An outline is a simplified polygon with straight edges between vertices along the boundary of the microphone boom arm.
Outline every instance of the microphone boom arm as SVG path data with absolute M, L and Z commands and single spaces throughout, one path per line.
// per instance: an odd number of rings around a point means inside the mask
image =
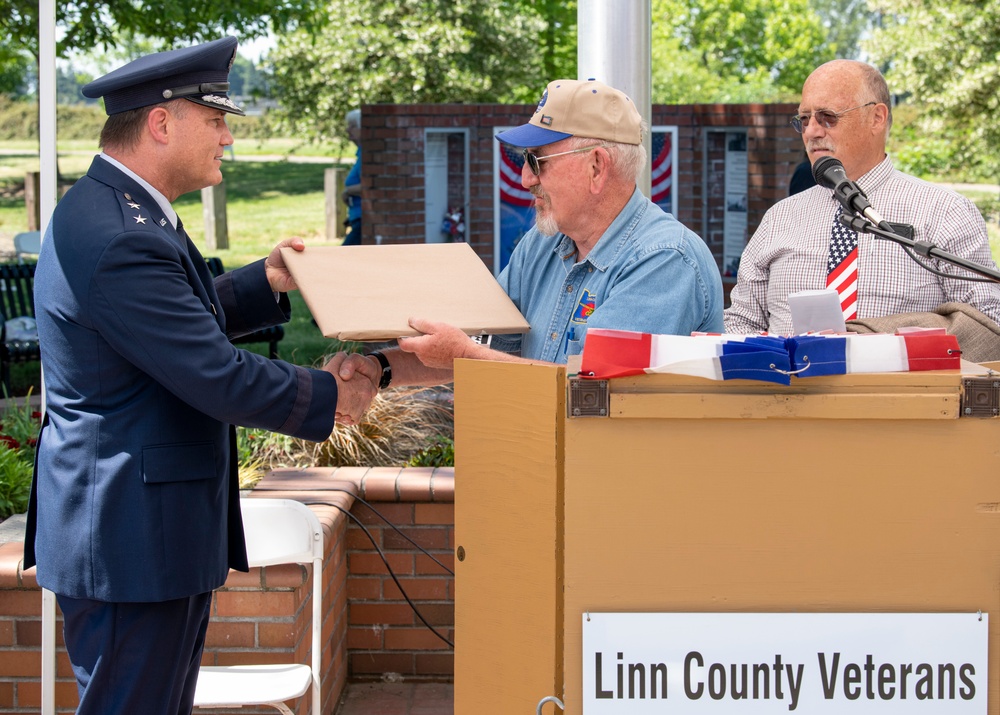
M 879 238 L 892 241 L 912 250 L 924 257 L 936 258 L 966 269 L 971 272 L 989 279 L 987 282 L 995 282 L 1000 283 L 1000 272 L 940 249 L 934 244 L 928 241 L 916 241 L 876 225 L 866 218 L 845 214 L 840 215 L 839 219 L 841 223 L 857 232 L 863 232 L 872 234 Z M 979 280 L 950 275 L 945 277 L 961 280 Z

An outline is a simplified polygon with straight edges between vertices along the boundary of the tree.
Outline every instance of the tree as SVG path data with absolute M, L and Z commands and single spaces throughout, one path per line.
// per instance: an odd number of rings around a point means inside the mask
M 100 47 L 111 51 L 126 37 L 154 38 L 159 45 L 156 49 L 169 49 L 183 42 L 204 41 L 218 38 L 224 32 L 234 32 L 245 38 L 264 36 L 270 30 L 280 30 L 292 27 L 319 27 L 322 18 L 317 12 L 318 0 L 73 0 L 56 4 L 56 21 L 60 34 L 58 54 L 63 57 L 75 51 L 86 51 Z M 28 53 L 38 61 L 38 0 L 7 0 L 0 18 L 0 76 L 15 55 L 22 57 Z
M 8 46 L 0 46 L 0 95 L 6 95 L 17 98 L 27 95 L 31 85 L 35 78 L 35 71 L 34 64 L 27 54 L 16 50 Z
M 264 73 L 259 71 L 253 62 L 238 53 L 229 75 L 230 87 L 230 95 L 241 99 L 256 98 L 267 96 L 269 89 L 269 79 Z
M 83 85 L 90 81 L 92 77 L 73 71 L 72 68 L 62 67 L 57 67 L 56 74 L 56 100 L 58 104 L 74 104 L 86 101 L 82 94 L 81 89 Z
M 529 0 L 370 0 L 362 4 L 353 0 L 327 0 L 325 11 L 330 22 L 320 36 L 300 31 L 279 37 L 278 46 L 272 56 L 274 93 L 281 105 L 280 124 L 295 134 L 320 139 L 345 136 L 344 117 L 347 111 L 364 103 L 398 103 L 431 102 L 453 103 L 536 102 L 549 78 L 546 71 L 575 77 L 575 56 L 572 69 L 563 67 L 566 53 L 554 46 L 545 52 L 546 21 Z
M 537 14 L 545 22 L 540 41 L 542 48 L 542 76 L 548 81 L 563 78 L 575 78 L 577 63 L 577 22 L 578 4 L 576 0 L 522 0 L 521 4 L 529 11 Z
M 1000 96 L 1000 0 L 873 0 L 873 7 L 885 13 L 884 24 L 865 45 L 875 62 L 888 67 L 887 78 L 894 93 L 909 93 L 908 101 L 919 106 L 925 131 L 954 137 L 957 153 L 953 158 L 954 165 L 995 179 L 1000 178 L 1000 124 L 997 120 Z
M 811 5 L 822 19 L 827 31 L 827 42 L 833 49 L 838 59 L 857 59 L 860 53 L 861 38 L 876 25 L 878 14 L 870 11 L 868 0 L 811 0 Z
M 785 99 L 798 94 L 805 79 L 816 66 L 834 57 L 833 49 L 825 43 L 826 33 L 822 21 L 807 0 L 652 0 L 654 101 L 746 102 Z

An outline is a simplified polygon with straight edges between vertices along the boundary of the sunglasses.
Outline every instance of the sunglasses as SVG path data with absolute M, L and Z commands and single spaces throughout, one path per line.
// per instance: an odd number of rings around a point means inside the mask
M 528 149 L 523 149 L 522 154 L 524 161 L 535 176 L 540 176 L 540 170 L 539 162 L 548 160 L 557 157 L 572 154 L 586 152 L 602 147 L 606 147 L 608 144 L 601 144 L 593 145 L 572 150 L 548 155 L 538 156 Z
M 834 127 L 838 124 L 840 117 L 850 112 L 866 107 L 878 104 L 878 102 L 873 101 L 853 108 L 847 109 L 840 112 L 835 112 L 827 110 L 822 110 L 812 113 L 799 114 L 792 117 L 790 123 L 796 132 L 802 133 L 809 123 L 810 119 L 815 119 L 818 124 L 825 129 L 829 129 Z

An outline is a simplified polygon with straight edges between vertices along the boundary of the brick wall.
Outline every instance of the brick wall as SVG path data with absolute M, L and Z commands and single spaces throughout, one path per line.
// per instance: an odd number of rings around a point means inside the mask
M 338 612 L 344 615 L 344 678 L 354 681 L 377 680 L 384 676 L 409 680 L 450 680 L 453 674 L 453 650 L 420 622 L 392 579 L 373 542 L 379 546 L 407 595 L 430 625 L 450 641 L 454 643 L 454 578 L 405 539 L 410 538 L 450 570 L 454 570 L 454 472 L 452 468 L 346 468 L 336 469 L 316 468 L 301 470 L 276 470 L 258 485 L 254 494 L 293 497 L 311 505 L 342 493 L 330 490 L 351 489 L 362 498 L 349 508 L 353 518 L 345 519 L 342 554 L 345 585 Z M 369 503 L 384 520 L 360 500 Z
M 534 105 L 365 105 L 362 109 L 362 203 L 364 214 L 363 243 L 374 243 L 378 235 L 383 243 L 424 242 L 424 138 L 426 128 L 468 130 L 470 146 L 470 194 L 465 218 L 468 242 L 491 268 L 494 262 L 494 173 L 493 169 L 494 127 L 524 124 L 534 111 Z M 748 235 L 752 235 L 767 208 L 787 195 L 788 183 L 795 166 L 803 158 L 801 137 L 790 127 L 789 118 L 798 108 L 793 104 L 707 105 L 655 105 L 652 109 L 652 125 L 678 125 L 678 191 L 675 204 L 677 218 L 708 241 L 720 264 L 722 259 L 721 235 L 703 235 L 711 218 L 711 193 L 721 190 L 714 152 L 705 142 L 711 141 L 711 130 L 746 129 L 748 136 Z
M 454 580 L 429 559 L 421 555 L 352 495 L 358 495 L 452 569 L 454 476 L 452 469 L 341 469 L 276 470 L 259 484 L 252 496 L 292 498 L 311 505 L 322 523 L 325 537 L 322 714 L 332 714 L 347 681 L 381 678 L 384 673 L 407 680 L 450 680 L 453 670 L 453 651 L 422 627 L 394 585 L 363 532 L 342 510 L 348 510 L 372 532 L 414 603 L 427 619 L 453 642 Z M 231 572 L 226 585 L 215 594 L 203 663 L 217 665 L 248 663 L 310 662 L 308 646 L 311 623 L 311 579 L 305 566 L 273 566 L 245 573 Z M 41 597 L 32 571 L 21 571 L 21 541 L 0 544 L 0 714 L 38 713 L 41 699 Z M 59 713 L 72 713 L 77 703 L 75 682 L 62 644 L 60 619 L 57 635 L 56 705 Z M 306 713 L 307 697 L 294 703 L 295 713 Z M 239 712 L 274 712 L 247 708 Z
M 439 564 L 413 547 L 406 539 L 365 508 L 358 506 L 353 511 L 365 526 L 372 539 L 358 526 L 351 525 L 347 536 L 348 572 L 347 584 L 349 623 L 347 639 L 349 676 L 354 680 L 377 679 L 392 673 L 424 679 L 450 678 L 453 674 L 453 650 L 421 622 L 408 604 L 373 546 L 373 541 L 382 549 L 404 591 L 416 605 L 424 619 L 447 640 L 454 642 L 454 578 Z M 376 504 L 378 511 L 408 537 L 419 544 L 449 570 L 453 571 L 454 504 Z

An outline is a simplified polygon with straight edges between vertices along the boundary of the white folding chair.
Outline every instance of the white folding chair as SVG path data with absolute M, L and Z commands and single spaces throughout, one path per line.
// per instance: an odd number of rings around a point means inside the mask
M 41 235 L 40 231 L 29 231 L 15 234 L 13 242 L 15 251 L 16 262 L 23 263 L 23 256 L 30 255 L 36 255 L 40 252 L 41 246 Z
M 322 603 L 322 565 L 324 552 L 322 527 L 310 507 L 292 500 L 261 498 L 240 499 L 250 567 L 257 567 L 287 563 L 312 564 L 313 591 L 312 595 L 311 666 L 299 664 L 280 664 L 201 667 L 194 700 L 195 707 L 215 708 L 263 705 L 272 707 L 287 715 L 293 713 L 284 703 L 302 696 L 312 687 L 310 713 L 317 714 L 321 705 L 320 695 Z

